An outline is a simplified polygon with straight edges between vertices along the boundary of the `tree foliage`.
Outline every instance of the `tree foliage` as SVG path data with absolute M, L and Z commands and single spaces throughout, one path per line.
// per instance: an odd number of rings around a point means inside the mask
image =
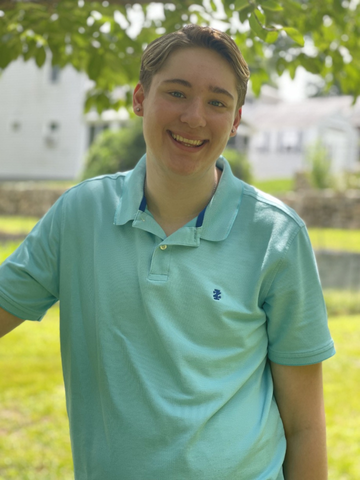
M 297 67 L 302 66 L 308 71 L 322 76 L 329 90 L 333 84 L 340 85 L 343 93 L 357 97 L 360 92 L 359 72 L 360 68 L 360 8 L 359 0 L 174 0 L 170 3 L 164 0 L 157 3 L 163 9 L 155 19 L 154 4 L 143 0 L 132 2 L 121 0 L 90 1 L 78 0 L 48 0 L 28 1 L 2 0 L 0 4 L 0 69 L 6 69 L 16 58 L 23 57 L 25 61 L 34 58 L 38 67 L 43 65 L 49 53 L 53 64 L 62 68 L 69 64 L 79 71 L 85 72 L 95 85 L 86 97 L 85 112 L 95 106 L 99 113 L 105 109 L 118 107 L 130 104 L 130 90 L 126 99 L 120 101 L 113 96 L 114 87 L 121 85 L 134 86 L 137 82 L 141 55 L 143 47 L 162 33 L 173 31 L 188 23 L 210 24 L 214 21 L 235 39 L 250 66 L 252 89 L 258 95 L 262 84 L 270 81 L 273 71 L 280 75 L 287 71 L 294 78 Z

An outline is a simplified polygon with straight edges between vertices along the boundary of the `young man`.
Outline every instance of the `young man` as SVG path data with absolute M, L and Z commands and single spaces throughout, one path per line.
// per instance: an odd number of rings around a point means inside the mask
M 323 480 L 327 479 L 325 424 L 320 363 L 335 353 L 327 325 L 326 313 L 314 257 L 303 221 L 290 208 L 235 178 L 221 154 L 240 122 L 249 70 L 234 42 L 224 33 L 206 27 L 190 26 L 164 36 L 147 46 L 133 100 L 135 114 L 142 116 L 147 150 L 133 171 L 91 179 L 65 193 L 0 269 L 1 328 L 4 334 L 25 319 L 40 321 L 49 307 L 60 298 L 61 349 L 76 480 L 282 480 Z

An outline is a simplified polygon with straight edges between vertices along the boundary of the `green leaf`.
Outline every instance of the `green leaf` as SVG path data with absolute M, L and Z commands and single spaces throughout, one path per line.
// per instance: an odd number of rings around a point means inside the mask
M 262 25 L 265 25 L 266 22 L 265 15 L 257 8 L 254 13 L 255 13 L 257 18 Z
M 261 92 L 261 88 L 263 84 L 269 80 L 269 76 L 267 71 L 266 71 L 262 68 L 258 69 L 256 69 L 252 72 L 251 79 L 251 83 L 252 91 L 254 92 L 255 96 L 259 96 Z
M 296 29 L 291 27 L 284 27 L 283 29 L 287 34 L 292 39 L 301 46 L 303 47 L 304 45 L 304 39 L 300 32 Z
M 299 2 L 295 0 L 283 0 L 283 6 L 285 10 L 293 15 L 298 14 L 308 8 L 308 5 L 305 3 Z
M 239 12 L 240 21 L 243 23 L 247 20 L 250 13 L 254 11 L 255 7 L 254 5 L 249 5 L 249 6 L 245 8 L 240 11 Z
M 79 48 L 86 48 L 89 43 L 89 37 L 81 34 L 79 33 L 74 33 L 71 38 L 72 44 L 73 46 L 77 46 Z
M 288 71 L 291 79 L 294 80 L 295 78 L 297 67 L 297 65 L 293 63 L 290 62 L 288 65 Z
M 212 0 L 210 0 L 210 3 L 212 10 L 216 12 L 217 10 L 217 8 L 215 2 Z
M 260 39 L 265 40 L 266 40 L 267 33 L 265 29 L 260 25 L 257 19 L 256 14 L 254 11 L 250 16 L 249 21 L 251 29 Z
M 12 61 L 16 59 L 14 57 L 13 59 L 12 53 L 9 49 L 4 46 L 0 44 L 0 67 L 1 69 L 5 69 L 11 62 Z
M 29 10 L 33 11 L 37 10 L 44 11 L 46 7 L 33 2 L 24 3 L 26 2 L 21 2 L 21 5 L 18 6 L 23 10 Z
M 236 11 L 240 11 L 244 9 L 249 7 L 249 5 L 250 5 L 248 0 L 235 0 L 234 4 L 235 8 Z
M 278 38 L 279 32 L 277 31 L 270 31 L 272 32 L 268 32 L 266 36 L 266 42 L 269 43 L 275 43 Z
M 87 71 L 88 75 L 91 80 L 97 81 L 101 70 L 103 65 L 103 57 L 101 56 L 96 52 L 96 53 L 92 55 L 89 62 Z
M 35 56 L 35 60 L 38 67 L 41 68 L 45 62 L 46 58 L 46 54 L 45 50 L 43 46 L 40 46 L 42 47 L 38 48 Z
M 97 111 L 99 115 L 105 110 L 109 109 L 111 103 L 109 97 L 106 92 L 103 92 L 99 94 L 96 99 L 96 105 Z
M 342 71 L 344 66 L 344 61 L 342 56 L 338 50 L 334 50 L 336 51 L 333 51 L 331 57 L 332 57 L 333 65 L 334 69 L 338 71 Z
M 37 47 L 36 43 L 33 39 L 29 38 L 27 42 L 27 51 L 23 53 L 23 57 L 25 61 L 27 61 L 34 56 L 37 49 Z
M 84 113 L 88 113 L 92 108 L 94 105 L 95 104 L 94 99 L 92 96 L 88 96 L 85 101 L 84 108 Z
M 261 2 L 261 6 L 264 10 L 275 11 L 282 11 L 283 9 L 283 7 L 279 4 L 273 0 L 267 0 L 263 2 Z
M 300 54 L 298 57 L 299 63 L 309 72 L 315 74 L 319 74 L 321 70 L 321 68 L 323 64 L 317 57 L 310 57 L 304 54 Z
M 277 61 L 275 66 L 277 74 L 280 76 L 287 70 L 287 67 L 288 65 L 284 58 L 280 57 L 279 57 Z

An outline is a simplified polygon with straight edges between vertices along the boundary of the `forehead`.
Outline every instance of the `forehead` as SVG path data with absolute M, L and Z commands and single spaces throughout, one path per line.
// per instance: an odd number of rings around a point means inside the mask
M 158 84 L 164 81 L 173 78 L 181 78 L 188 81 L 193 85 L 203 85 L 201 84 L 215 85 L 221 88 L 230 89 L 236 93 L 236 77 L 233 69 L 228 61 L 217 52 L 210 49 L 199 47 L 191 47 L 178 49 L 171 53 L 158 72 L 154 75 L 153 80 Z

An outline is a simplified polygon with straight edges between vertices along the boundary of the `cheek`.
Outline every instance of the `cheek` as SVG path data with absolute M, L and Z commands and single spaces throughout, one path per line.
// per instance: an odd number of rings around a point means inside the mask
M 174 110 L 171 104 L 160 100 L 160 101 L 150 103 L 147 105 L 145 105 L 144 111 L 144 115 L 143 122 L 148 124 L 150 128 L 154 129 L 163 125 L 170 117 L 174 115 Z
M 215 133 L 220 141 L 227 141 L 230 135 L 233 124 L 232 119 L 228 117 L 217 116 L 210 121 L 208 121 L 208 125 L 211 129 L 211 131 Z

